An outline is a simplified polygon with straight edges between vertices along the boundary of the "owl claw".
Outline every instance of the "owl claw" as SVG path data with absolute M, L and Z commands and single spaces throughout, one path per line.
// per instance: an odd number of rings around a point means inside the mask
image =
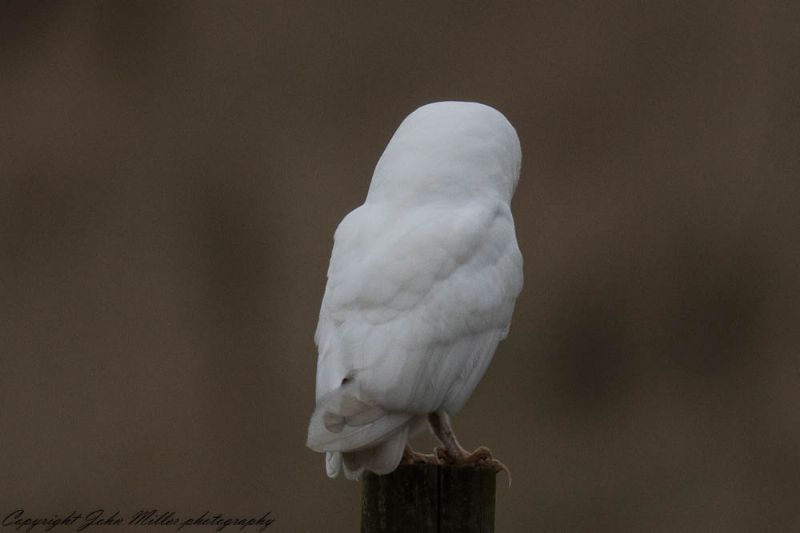
M 439 464 L 435 455 L 429 454 L 425 454 L 414 451 L 410 446 L 406 446 L 403 453 L 400 464 L 406 465 L 421 464 Z
M 493 470 L 498 473 L 505 472 L 508 476 L 510 486 L 511 482 L 511 473 L 507 466 L 500 461 L 493 458 L 490 450 L 486 446 L 482 446 L 471 452 L 462 449 L 457 451 L 456 454 L 444 447 L 439 447 L 435 448 L 433 456 L 437 459 L 438 464 L 445 465 L 471 466 L 477 468 L 485 468 Z

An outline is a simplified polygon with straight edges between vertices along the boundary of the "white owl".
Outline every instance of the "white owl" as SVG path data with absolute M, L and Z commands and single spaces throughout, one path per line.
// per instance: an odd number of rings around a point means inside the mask
M 316 406 L 309 425 L 307 446 L 326 455 L 326 471 L 333 478 L 343 469 L 348 478 L 357 479 L 365 469 L 382 475 L 393 471 L 402 460 L 462 463 L 479 462 L 502 467 L 483 447 L 470 454 L 457 443 L 448 418 L 460 410 L 484 374 L 498 344 L 508 333 L 515 302 L 522 286 L 522 257 L 517 244 L 510 204 L 519 176 L 522 150 L 514 128 L 501 113 L 486 105 L 464 102 L 438 102 L 419 107 L 402 122 L 377 163 L 365 203 L 347 215 L 337 228 L 315 338 L 319 351 L 316 379 Z M 409 437 L 427 421 L 443 445 L 434 456 L 423 456 L 407 447 Z

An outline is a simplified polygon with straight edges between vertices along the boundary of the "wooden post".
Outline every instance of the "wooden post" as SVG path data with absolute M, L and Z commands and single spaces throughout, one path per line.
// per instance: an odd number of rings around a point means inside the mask
M 494 533 L 495 484 L 496 472 L 492 469 L 442 465 L 416 464 L 399 466 L 394 472 L 381 477 L 367 471 L 363 478 L 362 517 L 361 532 L 367 533 Z

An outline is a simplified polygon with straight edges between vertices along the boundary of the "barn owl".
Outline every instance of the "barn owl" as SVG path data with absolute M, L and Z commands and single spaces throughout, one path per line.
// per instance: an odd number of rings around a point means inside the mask
M 522 258 L 516 239 L 510 204 L 519 176 L 522 152 L 516 131 L 500 112 L 480 103 L 446 101 L 423 105 L 401 123 L 377 163 L 364 204 L 347 214 L 336 230 L 315 339 L 319 352 L 316 376 L 316 406 L 309 424 L 307 447 L 326 454 L 326 474 L 335 478 L 342 470 L 349 479 L 358 479 L 365 470 L 380 474 L 391 473 L 402 462 L 416 462 L 501 465 L 484 447 L 469 454 L 457 441 L 449 419 L 460 410 L 484 374 L 500 341 L 508 334 L 515 301 L 522 288 Z M 427 422 L 442 444 L 432 456 L 411 451 L 407 440 Z

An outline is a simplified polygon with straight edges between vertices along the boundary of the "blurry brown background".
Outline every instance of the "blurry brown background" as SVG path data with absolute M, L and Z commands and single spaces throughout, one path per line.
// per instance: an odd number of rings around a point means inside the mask
M 615 3 L 239 2 L 22 2 L 3 3 L 0 29 L 0 515 L 23 506 L 32 517 L 103 508 L 129 515 L 140 509 L 258 515 L 269 509 L 277 520 L 270 532 L 353 532 L 359 527 L 360 486 L 324 477 L 322 457 L 304 448 L 307 419 L 312 410 L 316 351 L 312 340 L 335 226 L 344 214 L 363 202 L 374 163 L 401 119 L 420 104 L 443 99 L 476 100 L 495 106 L 517 127 L 523 146 L 523 172 L 513 206 L 527 277 L 511 330 L 485 378 L 455 423 L 466 446 L 489 445 L 514 473 L 513 486 L 498 483 L 497 531 L 561 532 L 796 531 L 800 528 L 800 435 L 797 307 L 800 236 L 798 157 L 800 8 L 760 2 Z

